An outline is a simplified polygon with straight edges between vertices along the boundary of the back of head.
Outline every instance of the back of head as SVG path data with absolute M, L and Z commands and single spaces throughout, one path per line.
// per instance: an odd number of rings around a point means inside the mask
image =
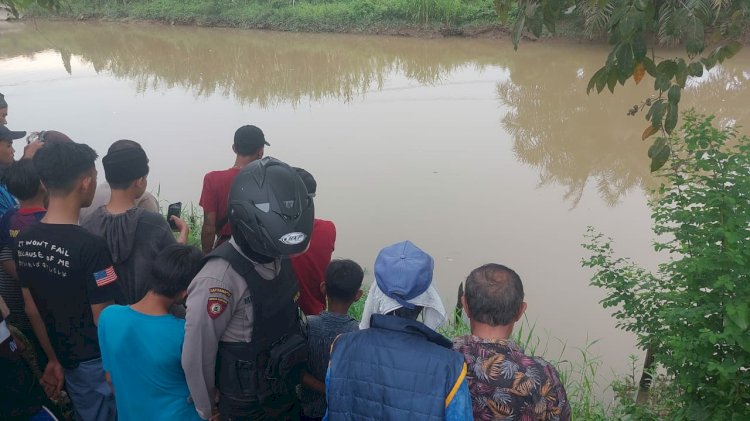
M 245 125 L 236 130 L 234 137 L 234 148 L 236 153 L 243 156 L 248 156 L 256 154 L 260 149 L 267 145 L 271 146 L 265 139 L 264 134 L 261 129 L 253 125 Z
M 8 106 L 8 105 L 3 94 L 1 92 L 0 94 L 0 109 L 9 107 Z
M 234 239 L 242 251 L 249 256 L 258 255 L 268 258 L 286 257 L 301 253 L 307 249 L 312 231 L 314 215 L 314 201 L 308 194 L 304 184 L 295 171 L 288 165 L 276 159 L 268 157 L 253 162 L 243 168 L 233 181 L 229 196 L 229 221 Z
M 294 167 L 295 170 L 302 180 L 306 187 L 309 194 L 314 197 L 316 193 L 317 187 L 317 183 L 312 174 L 302 168 Z
M 2 178 L 3 183 L 11 194 L 19 200 L 23 201 L 31 199 L 37 195 L 41 188 L 41 181 L 32 160 L 28 159 L 23 159 L 14 163 L 4 174 Z
M 131 140 L 123 139 L 113 143 L 108 150 L 107 154 L 102 161 L 105 172 L 105 177 L 111 188 L 115 190 L 124 190 L 130 187 L 134 181 L 147 175 L 149 171 L 149 161 L 145 153 L 140 144 Z
M 363 270 L 360 265 L 353 261 L 348 259 L 337 259 L 330 262 L 325 272 L 326 294 L 329 298 L 341 302 L 349 302 L 354 301 L 361 287 L 364 275 Z
M 518 274 L 508 267 L 498 264 L 486 264 L 472 271 L 466 279 L 465 292 L 466 302 L 471 319 L 492 326 L 504 326 L 515 322 L 522 305 L 524 297 L 523 285 Z
M 34 155 L 33 163 L 41 180 L 51 195 L 67 195 L 75 188 L 76 182 L 93 170 L 97 156 L 96 152 L 87 145 L 73 142 L 54 142 L 44 146 Z
M 152 269 L 152 276 L 149 289 L 155 293 L 163 296 L 172 298 L 176 296 L 187 289 L 188 285 L 201 269 L 203 254 L 200 250 L 192 246 L 178 244 L 174 244 L 164 248 L 156 257 Z

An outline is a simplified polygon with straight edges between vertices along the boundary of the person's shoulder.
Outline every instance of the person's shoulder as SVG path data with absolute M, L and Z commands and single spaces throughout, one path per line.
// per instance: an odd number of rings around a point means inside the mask
M 470 335 L 465 335 L 463 336 L 459 336 L 452 339 L 454 349 L 459 351 L 467 346 L 472 343 L 472 336 Z
M 209 172 L 205 174 L 204 179 L 208 180 L 223 179 L 229 176 L 235 175 L 233 173 L 235 172 L 233 168 L 229 168 L 229 169 L 209 171 Z
M 128 306 L 118 305 L 110 305 L 105 307 L 100 314 L 99 321 L 99 325 L 109 323 L 112 319 L 116 319 L 121 318 L 127 315 L 131 311 Z
M 141 208 L 142 212 L 139 218 L 139 222 L 148 225 L 160 228 L 168 227 L 168 223 L 165 218 L 159 213 L 143 209 Z

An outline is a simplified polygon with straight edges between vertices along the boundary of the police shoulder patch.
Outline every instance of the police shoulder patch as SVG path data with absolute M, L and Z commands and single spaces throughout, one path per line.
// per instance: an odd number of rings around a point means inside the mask
M 213 319 L 218 318 L 225 310 L 228 304 L 227 300 L 221 298 L 215 297 L 210 297 L 207 302 L 207 312 L 209 316 Z
M 209 293 L 212 294 L 221 294 L 226 296 L 227 297 L 231 297 L 232 293 L 228 290 L 224 288 L 216 287 L 213 287 L 209 288 Z

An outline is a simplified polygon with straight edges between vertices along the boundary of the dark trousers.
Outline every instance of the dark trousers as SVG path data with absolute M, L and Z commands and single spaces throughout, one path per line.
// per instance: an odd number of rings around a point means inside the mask
M 299 421 L 300 417 L 300 407 L 296 396 L 290 395 L 275 395 L 263 401 L 262 403 L 256 400 L 247 400 L 223 394 L 221 394 L 219 404 L 220 421 Z

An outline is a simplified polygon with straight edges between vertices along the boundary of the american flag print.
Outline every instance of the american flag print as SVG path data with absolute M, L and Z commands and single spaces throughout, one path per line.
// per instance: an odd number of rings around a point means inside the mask
M 105 269 L 101 271 L 93 273 L 94 277 L 96 283 L 98 287 L 102 287 L 111 283 L 117 280 L 117 275 L 113 267 L 110 266 Z

